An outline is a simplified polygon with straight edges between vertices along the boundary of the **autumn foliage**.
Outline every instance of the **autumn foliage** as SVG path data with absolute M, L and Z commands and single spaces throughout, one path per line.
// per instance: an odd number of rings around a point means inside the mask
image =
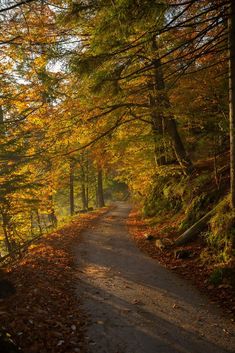
M 74 252 L 80 240 L 82 230 L 91 227 L 94 220 L 107 210 L 106 209 L 92 214 L 75 217 L 70 225 L 65 226 L 48 236 L 44 237 L 34 245 L 32 245 L 22 259 L 7 267 L 8 277 L 15 286 L 17 293 L 10 298 L 1 302 L 1 310 L 2 324 L 7 331 L 11 333 L 13 338 L 22 349 L 26 353 L 40 352 L 44 353 L 55 352 L 68 353 L 82 350 L 84 343 L 84 328 L 86 323 L 80 305 L 80 300 L 75 295 L 79 270 L 74 259 L 75 254 Z

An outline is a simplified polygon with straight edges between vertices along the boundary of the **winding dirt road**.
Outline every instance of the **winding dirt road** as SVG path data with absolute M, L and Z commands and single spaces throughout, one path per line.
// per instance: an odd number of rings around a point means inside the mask
M 130 238 L 125 224 L 130 208 L 127 204 L 119 202 L 115 209 L 107 213 L 90 229 L 83 232 L 82 241 L 76 250 L 80 278 L 77 291 L 83 303 L 83 308 L 89 318 L 87 330 L 87 352 L 92 353 L 216 353 L 235 352 L 235 325 L 221 317 L 222 313 L 204 297 L 192 286 L 141 252 Z

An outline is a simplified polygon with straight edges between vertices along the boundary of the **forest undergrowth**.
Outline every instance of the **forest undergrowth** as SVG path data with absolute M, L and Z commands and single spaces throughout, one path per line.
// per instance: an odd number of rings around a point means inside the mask
M 128 227 L 131 234 L 138 247 L 150 256 L 158 261 L 164 266 L 190 281 L 199 288 L 199 290 L 209 296 L 211 302 L 215 303 L 221 308 L 225 309 L 226 314 L 234 323 L 235 319 L 235 301 L 234 297 L 235 289 L 234 282 L 232 282 L 227 279 L 223 279 L 223 271 L 220 271 L 220 267 L 216 267 L 203 260 L 203 254 L 207 245 L 202 239 L 198 239 L 182 248 L 182 247 L 167 249 L 160 249 L 155 246 L 154 237 L 151 241 L 146 239 L 146 234 L 153 234 L 155 238 L 163 237 L 162 231 L 168 227 L 172 227 L 172 223 L 170 219 L 165 223 L 150 227 L 146 221 L 137 210 L 133 210 L 130 215 L 128 221 Z M 183 250 L 192 254 L 186 258 L 177 258 L 176 254 L 178 250 Z M 218 285 L 213 284 L 213 278 L 222 278 Z M 212 272 L 215 273 L 213 277 Z
M 229 178 L 226 153 L 220 156 L 216 170 L 212 159 L 197 164 L 194 173 L 189 176 L 184 176 L 175 174 L 174 178 L 166 176 L 158 177 L 150 192 L 151 197 L 147 196 L 144 202 L 136 207 L 129 216 L 128 225 L 130 232 L 140 248 L 168 268 L 193 281 L 200 290 L 208 294 L 211 300 L 226 309 L 226 313 L 234 320 L 235 316 L 235 285 L 234 276 L 235 272 L 234 253 L 234 211 L 230 208 L 228 194 Z M 175 243 L 179 236 L 189 229 L 212 209 L 212 215 L 202 228 L 195 232 L 190 240 L 179 246 Z

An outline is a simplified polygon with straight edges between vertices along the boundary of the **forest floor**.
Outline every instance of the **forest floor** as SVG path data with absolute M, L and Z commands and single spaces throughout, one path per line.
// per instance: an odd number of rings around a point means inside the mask
M 198 238 L 193 242 L 182 247 L 167 249 L 160 249 L 155 246 L 155 240 L 163 238 L 168 235 L 167 232 L 168 226 L 172 226 L 172 219 L 165 220 L 163 224 L 158 224 L 155 226 L 149 226 L 147 222 L 143 219 L 137 210 L 132 210 L 128 219 L 128 228 L 136 243 L 139 249 L 158 261 L 165 267 L 173 271 L 197 286 L 201 292 L 207 295 L 213 303 L 222 308 L 228 318 L 233 322 L 235 322 L 235 282 L 228 284 L 225 277 L 225 281 L 218 285 L 211 284 L 209 279 L 214 267 L 203 254 L 206 245 L 204 244 L 202 239 Z M 176 258 L 175 251 L 183 249 L 190 252 L 191 256 L 186 258 Z M 145 238 L 147 233 L 153 235 L 153 239 L 149 241 Z
M 17 345 L 21 347 L 24 353 L 68 353 L 83 352 L 84 332 L 85 319 L 81 309 L 80 303 L 75 293 L 75 288 L 77 285 L 77 268 L 75 264 L 72 248 L 79 242 L 81 231 L 92 227 L 94 221 L 108 210 L 105 208 L 98 211 L 74 217 L 69 225 L 64 226 L 53 233 L 43 237 L 36 243 L 30 247 L 21 260 L 17 260 L 14 264 L 10 264 L 6 269 L 7 273 L 7 278 L 16 286 L 16 293 L 8 299 L 0 300 L 0 323 L 12 336 Z
M 199 353 L 203 352 L 214 353 L 235 352 L 235 325 L 223 316 L 223 313 L 193 286 L 189 283 L 164 267 L 156 261 L 139 250 L 128 232 L 126 223 L 130 209 L 129 205 L 119 202 L 116 207 L 96 222 L 95 227 L 82 232 L 82 240 L 76 248 L 77 262 L 79 277 L 77 292 L 82 305 L 83 311 L 87 313 L 86 344 L 86 353 Z
M 128 204 L 119 202 L 116 208 L 106 209 L 89 214 L 74 217 L 72 223 L 49 235 L 44 237 L 36 244 L 32 246 L 22 259 L 8 267 L 8 277 L 15 284 L 17 291 L 11 298 L 0 302 L 0 313 L 1 321 L 25 353 L 154 353 L 218 353 L 233 352 L 235 348 L 235 325 L 223 316 L 223 313 L 192 285 L 165 268 L 156 261 L 139 250 L 128 232 L 126 223 L 130 209 Z

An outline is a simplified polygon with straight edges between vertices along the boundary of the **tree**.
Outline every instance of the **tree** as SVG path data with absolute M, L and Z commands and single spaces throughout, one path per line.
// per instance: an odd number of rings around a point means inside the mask
M 230 172 L 231 194 L 231 204 L 232 208 L 235 208 L 235 5 L 234 1 L 230 1 L 230 14 L 228 22 L 229 38 L 229 42 L 228 40 L 229 46 L 229 111 L 230 133 Z
M 72 160 L 70 160 L 70 166 L 69 181 L 70 197 L 70 215 L 73 216 L 74 214 L 75 209 L 74 198 L 74 161 Z
M 105 206 L 103 190 L 103 172 L 101 168 L 99 167 L 98 166 L 97 183 L 97 206 L 99 207 L 103 207 Z

